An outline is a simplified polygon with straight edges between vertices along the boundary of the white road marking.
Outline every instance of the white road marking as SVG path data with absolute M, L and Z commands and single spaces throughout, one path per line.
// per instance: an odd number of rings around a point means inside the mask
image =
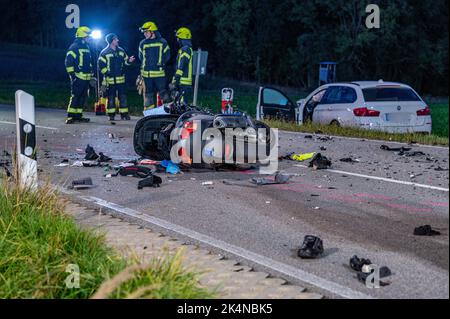
M 172 231 L 200 242 L 227 252 L 239 257 L 250 261 L 283 274 L 324 290 L 328 291 L 335 295 L 345 298 L 352 299 L 373 299 L 373 297 L 327 280 L 289 265 L 282 263 L 239 247 L 183 227 L 152 216 L 147 215 L 132 209 L 125 207 L 91 196 L 77 196 L 78 198 L 115 211 L 119 213 L 157 226 L 167 230 Z M 68 194 L 78 194 L 77 192 L 69 191 L 58 187 L 59 190 Z
M 49 127 L 36 125 L 37 128 L 45 129 L 50 130 L 58 130 L 58 128 Z M 0 124 L 4 124 L 15 125 L 17 124 L 14 122 L 0 121 Z
M 370 179 L 383 181 L 393 183 L 406 185 L 429 189 L 442 191 L 447 192 L 449 192 L 449 189 L 440 187 L 416 183 L 386 178 L 374 176 L 355 173 L 344 171 L 329 169 L 327 169 L 323 171 L 325 171 L 340 174 L 350 175 L 352 176 Z M 308 166 L 298 164 L 294 164 L 295 167 L 308 168 Z

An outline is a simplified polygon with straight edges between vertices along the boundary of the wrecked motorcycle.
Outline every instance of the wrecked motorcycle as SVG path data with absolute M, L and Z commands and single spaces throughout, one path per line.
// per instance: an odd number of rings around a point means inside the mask
M 214 114 L 209 109 L 196 107 L 183 102 L 183 92 L 175 91 L 171 93 L 172 102 L 153 110 L 137 122 L 134 133 L 134 148 L 137 154 L 144 158 L 155 160 L 171 160 L 175 161 L 174 157 L 177 157 L 179 162 L 193 166 L 197 164 L 203 166 L 207 164 L 218 165 L 224 165 L 255 164 L 268 157 L 273 146 L 271 142 L 274 138 L 269 127 L 264 123 L 254 120 L 244 112 L 236 111 L 230 114 Z

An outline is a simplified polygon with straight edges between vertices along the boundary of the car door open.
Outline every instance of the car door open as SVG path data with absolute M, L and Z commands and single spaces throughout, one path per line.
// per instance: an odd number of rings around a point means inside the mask
M 259 91 L 259 97 L 257 107 L 257 120 L 268 119 L 274 119 L 286 121 L 295 121 L 295 105 L 284 93 L 277 89 L 269 87 L 261 87 Z

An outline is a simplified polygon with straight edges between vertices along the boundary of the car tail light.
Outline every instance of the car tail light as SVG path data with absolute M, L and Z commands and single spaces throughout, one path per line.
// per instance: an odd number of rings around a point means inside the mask
M 181 134 L 181 139 L 187 139 L 191 134 L 197 130 L 197 123 L 194 121 L 186 121 L 184 125 Z
M 427 116 L 431 115 L 431 111 L 429 107 L 428 106 L 424 109 L 418 110 L 417 112 L 417 116 Z
M 377 117 L 381 114 L 380 113 L 379 111 L 369 109 L 364 107 L 365 108 L 357 108 L 353 110 L 354 115 L 358 117 Z

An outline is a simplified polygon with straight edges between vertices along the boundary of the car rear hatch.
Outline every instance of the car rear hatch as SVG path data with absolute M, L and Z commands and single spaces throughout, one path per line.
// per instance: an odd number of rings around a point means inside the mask
M 417 94 L 415 91 L 410 88 L 398 85 L 380 85 L 375 87 L 371 87 L 363 89 L 363 93 L 365 101 L 365 107 L 370 110 L 374 110 L 379 112 L 376 122 L 385 126 L 392 126 L 401 127 L 425 125 L 429 111 L 427 106 Z

